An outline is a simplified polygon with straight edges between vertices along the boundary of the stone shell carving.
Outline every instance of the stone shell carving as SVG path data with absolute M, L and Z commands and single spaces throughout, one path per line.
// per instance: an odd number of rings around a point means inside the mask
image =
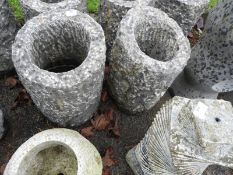
M 125 16 L 129 9 L 136 6 L 137 3 L 136 0 L 127 0 L 129 1 L 123 0 L 101 0 L 99 11 L 98 20 L 105 32 L 106 42 L 107 47 L 108 51 L 110 51 L 112 46 L 115 39 L 118 28 L 119 25 L 123 17 Z
M 221 100 L 214 100 L 198 99 L 192 100 L 180 97 L 174 97 L 171 101 L 167 102 L 160 110 L 156 116 L 152 125 L 149 129 L 144 138 L 137 146 L 128 152 L 127 156 L 127 160 L 136 175 L 150 175 L 154 174 L 175 175 L 201 175 L 208 166 L 213 164 L 233 168 L 233 139 L 232 135 L 233 131 L 232 125 L 233 121 L 233 109 L 231 103 Z
M 167 13 L 170 17 L 176 20 L 179 25 L 180 25 L 186 35 L 189 31 L 190 31 L 197 21 L 198 19 L 208 7 L 208 4 L 209 0 L 138 0 L 140 5 L 146 5 L 161 9 L 162 10 Z
M 214 9 L 210 12 L 206 21 L 205 29 L 202 37 L 199 43 L 195 45 L 192 51 L 191 56 L 183 75 L 180 80 L 178 80 L 174 83 L 173 88 L 176 95 L 181 95 L 187 97 L 191 96 L 195 98 L 200 97 L 206 97 L 217 98 L 218 93 L 222 92 L 226 92 L 233 91 L 233 51 L 232 53 L 233 45 L 232 41 L 233 37 L 232 31 L 233 15 L 231 11 L 233 7 L 233 1 L 228 0 L 223 2 L 222 2 Z M 183 84 L 183 87 L 178 85 Z
M 3 136 L 5 131 L 4 124 L 4 118 L 2 110 L 0 110 L 0 140 Z
M 118 34 L 111 52 L 110 63 L 110 70 L 109 85 L 112 96 L 117 102 L 120 107 L 132 113 L 140 112 L 146 110 L 148 110 L 155 105 L 164 94 L 176 77 L 184 68 L 190 56 L 190 45 L 182 30 L 173 19 L 169 18 L 167 14 L 158 9 L 150 7 L 139 7 L 131 9 L 123 19 L 119 27 Z
M 86 139 L 77 132 L 72 130 L 64 129 L 51 129 L 39 133 L 35 135 L 21 145 L 13 155 L 8 163 L 4 172 L 4 175 L 33 175 L 37 174 L 50 175 L 57 175 L 61 174 L 68 175 L 102 175 L 102 161 L 100 155 L 94 146 Z
M 104 74 L 105 56 L 106 51 L 104 33 L 100 25 L 94 21 L 91 17 L 76 10 L 61 10 L 42 14 L 28 21 L 22 29 L 18 33 L 13 48 L 13 62 L 20 79 L 32 98 L 37 107 L 42 111 L 42 113 L 52 121 L 61 125 L 77 126 L 85 122 L 90 119 L 97 108 L 100 98 Z M 64 64 L 72 63 L 73 69 L 65 72 L 51 72 L 48 68 L 61 62 Z
M 79 10 L 83 12 L 86 12 L 86 0 L 20 0 L 20 4 L 21 4 L 24 15 L 25 20 L 28 20 L 40 14 L 40 13 L 47 12 L 51 10 L 53 11 L 59 9 L 74 9 Z
M 8 6 L 7 5 L 7 1 L 5 0 L 0 0 L 0 73 L 3 73 L 12 70 L 14 67 L 11 58 L 11 47 L 13 43 L 17 30 L 16 26 L 16 22 Z

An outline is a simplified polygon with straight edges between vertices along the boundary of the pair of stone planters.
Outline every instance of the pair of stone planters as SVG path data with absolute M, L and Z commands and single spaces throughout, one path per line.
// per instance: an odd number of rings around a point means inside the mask
M 77 126 L 85 122 L 90 119 L 97 108 L 101 92 L 104 73 L 105 55 L 106 51 L 104 33 L 100 25 L 95 22 L 91 17 L 76 10 L 70 9 L 64 9 L 66 10 L 51 11 L 48 13 L 43 13 L 36 17 L 28 21 L 18 33 L 13 47 L 12 56 L 13 62 L 20 79 L 32 98 L 36 105 L 42 112 L 46 116 L 52 121 L 64 126 Z
M 50 129 L 37 134 L 28 140 L 22 145 L 20 146 L 11 158 L 7 165 L 3 175 L 6 175 L 58 175 L 101 175 L 103 166 L 102 165 L 102 161 L 100 155 L 94 146 L 90 142 L 75 131 L 70 130 L 66 129 Z
M 199 43 L 195 45 L 192 50 L 191 57 L 183 74 L 181 74 L 172 86 L 175 93 L 177 95 L 193 98 L 203 97 L 204 98 L 217 98 L 218 93 L 224 92 L 228 92 L 233 91 L 233 51 L 232 53 L 233 45 L 233 36 L 232 31 L 233 15 L 231 11 L 233 7 L 233 1 L 227 0 L 226 1 L 219 3 L 217 7 L 210 12 L 206 21 L 205 29 L 202 37 Z

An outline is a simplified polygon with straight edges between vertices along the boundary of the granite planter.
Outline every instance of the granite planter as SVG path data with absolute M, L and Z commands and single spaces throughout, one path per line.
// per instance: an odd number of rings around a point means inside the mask
M 97 108 L 102 88 L 102 84 L 104 75 L 105 55 L 106 51 L 104 33 L 100 25 L 94 21 L 91 17 L 76 10 L 61 10 L 48 13 L 44 13 L 28 21 L 22 29 L 18 33 L 13 48 L 13 62 L 20 79 L 32 98 L 37 107 L 41 110 L 44 115 L 52 121 L 64 126 L 77 126 L 85 122 L 90 119 Z
M 112 95 L 120 107 L 131 113 L 141 112 L 145 110 L 148 110 L 154 106 L 164 94 L 175 78 L 184 68 L 190 56 L 190 46 L 188 41 L 178 24 L 165 13 L 158 9 L 150 7 L 138 7 L 130 10 L 121 22 L 117 36 L 111 53 L 110 62 L 110 69 L 109 86 Z
M 196 23 L 198 19 L 205 11 L 208 7 L 209 0 L 138 0 L 140 4 L 141 5 L 145 5 L 150 6 L 161 9 L 165 12 L 179 24 L 183 30 L 186 35 L 192 28 Z
M 176 80 L 173 86 L 174 91 L 176 95 L 180 95 L 182 96 L 196 98 L 200 97 L 217 98 L 218 93 L 224 92 L 228 92 L 233 91 L 233 41 L 232 43 L 233 37 L 232 31 L 233 15 L 231 11 L 233 7 L 233 1 L 228 0 L 221 3 L 214 9 L 210 12 L 206 21 L 205 29 L 202 37 L 200 41 L 196 44 L 192 50 L 191 56 L 183 74 L 180 79 Z
M 154 174 L 169 175 L 202 175 L 206 168 L 212 165 L 219 165 L 231 168 L 233 168 L 233 135 L 232 137 L 233 109 L 231 103 L 221 100 L 216 100 L 198 99 L 192 100 L 180 97 L 175 97 L 166 103 L 157 114 L 152 125 L 147 132 L 143 139 L 136 147 L 129 151 L 126 158 L 135 175 L 150 175 Z
M 13 42 L 15 38 L 16 32 L 17 34 L 16 22 L 7 4 L 7 1 L 5 0 L 1 0 L 0 3 L 0 74 L 2 74 L 11 70 L 14 68 L 11 57 L 11 49 Z
M 86 11 L 86 0 L 20 0 L 20 3 L 22 7 L 22 9 L 24 13 L 25 20 L 28 20 L 40 14 L 40 13 L 47 12 L 52 10 L 53 11 L 59 9 L 76 9 L 81 11 L 84 12 Z
M 78 132 L 66 129 L 51 129 L 39 133 L 35 135 L 28 140 L 19 147 L 13 155 L 7 165 L 5 170 L 4 175 L 37 175 L 41 174 L 54 175 L 102 175 L 102 161 L 100 156 L 98 152 L 94 146 L 87 140 L 78 133 Z
M 106 43 L 108 51 L 108 54 L 110 51 L 112 46 L 115 39 L 118 28 L 119 25 L 122 19 L 128 11 L 130 9 L 133 7 L 135 7 L 137 3 L 136 0 L 101 0 L 99 11 L 99 18 L 98 20 L 104 30 L 106 38 Z

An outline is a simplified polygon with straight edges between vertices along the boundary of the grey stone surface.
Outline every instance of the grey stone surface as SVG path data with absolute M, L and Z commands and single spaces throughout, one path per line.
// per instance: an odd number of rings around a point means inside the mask
M 75 9 L 79 10 L 83 12 L 86 12 L 86 0 L 20 0 L 20 3 L 22 7 L 22 9 L 24 13 L 25 20 L 28 20 L 35 16 L 39 15 L 40 13 L 47 12 L 51 10 L 52 11 L 59 9 Z
M 3 137 L 5 129 L 4 126 L 4 118 L 3 113 L 0 109 L 0 139 Z
M 37 107 L 42 111 L 42 113 L 52 121 L 64 126 L 77 126 L 89 120 L 97 109 L 101 92 L 104 73 L 105 57 L 106 48 L 105 43 L 104 33 L 100 25 L 94 21 L 91 17 L 76 10 L 60 10 L 48 13 L 44 13 L 28 21 L 22 29 L 18 33 L 13 48 L 12 56 L 15 67 L 20 79 L 32 98 Z M 61 70 L 65 67 L 67 69 Z
M 183 30 L 186 35 L 192 28 L 196 23 L 198 19 L 208 7 L 208 4 L 209 0 L 138 0 L 141 6 L 142 5 L 146 5 L 161 9 L 162 10 L 166 12 L 169 16 L 176 20 Z
M 138 7 L 130 10 L 121 22 L 116 40 L 112 49 L 110 60 L 110 69 L 109 86 L 112 95 L 120 107 L 132 113 L 148 110 L 154 106 L 164 94 L 176 77 L 184 68 L 190 56 L 190 45 L 182 30 L 175 21 L 167 16 L 167 14 L 158 9 L 150 7 Z
M 104 30 L 105 31 L 106 43 L 108 51 L 109 52 L 110 51 L 112 46 L 115 39 L 118 28 L 119 25 L 122 19 L 128 11 L 130 9 L 133 7 L 135 7 L 137 3 L 136 0 L 127 0 L 129 1 L 123 0 L 101 0 L 100 3 L 99 13 L 98 18 L 98 22 L 100 23 Z
M 211 165 L 218 165 L 233 168 L 233 135 L 232 137 L 233 109 L 231 103 L 226 101 L 220 100 L 198 99 L 192 100 L 180 97 L 175 97 L 166 103 L 157 114 L 151 127 L 150 127 L 142 141 L 127 154 L 127 160 L 136 175 L 162 174 L 167 175 L 179 175 L 183 174 L 188 175 L 200 175 Z
M 72 130 L 64 129 L 51 129 L 39 133 L 35 135 L 28 140 L 18 148 L 8 163 L 4 172 L 4 175 L 34 175 L 38 174 L 59 175 L 61 174 L 66 175 L 101 175 L 103 166 L 102 165 L 102 161 L 100 155 L 95 147 L 86 139 L 77 132 Z
M 12 45 L 17 31 L 16 26 L 16 22 L 7 4 L 7 1 L 5 0 L 0 0 L 0 73 L 3 72 L 5 72 L 13 69 L 14 66 L 13 65 L 11 58 L 11 47 Z
M 224 92 L 228 92 L 233 90 L 233 51 L 232 53 L 233 45 L 232 41 L 233 37 L 232 31 L 233 15 L 231 11 L 233 7 L 233 1 L 228 0 L 221 3 L 214 9 L 210 12 L 206 21 L 205 29 L 202 37 L 199 43 L 195 45 L 192 50 L 191 57 L 185 69 L 184 74 L 187 78 L 180 81 L 176 82 L 173 88 L 177 95 L 189 96 L 189 93 L 186 94 L 183 92 L 188 90 L 192 92 L 196 91 L 196 87 L 200 88 L 191 96 L 195 97 L 199 97 L 199 91 L 202 91 L 202 96 L 208 97 L 208 93 L 212 93 L 214 98 L 216 98 L 218 93 Z M 180 88 L 178 85 L 182 83 L 187 85 Z

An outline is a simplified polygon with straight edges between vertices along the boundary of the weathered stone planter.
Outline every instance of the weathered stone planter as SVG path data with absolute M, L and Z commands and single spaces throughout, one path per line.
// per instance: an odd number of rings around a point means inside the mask
M 233 1 L 229 0 L 221 3 L 214 9 L 210 12 L 206 22 L 205 30 L 204 31 L 203 36 L 198 44 L 194 46 L 192 50 L 191 57 L 184 72 L 186 79 L 182 78 L 176 82 L 173 86 L 176 95 L 190 96 L 190 93 L 183 93 L 187 91 L 196 92 L 191 94 L 195 98 L 200 97 L 207 97 L 216 98 L 219 92 L 226 92 L 233 91 L 233 41 L 232 43 L 233 37 L 232 31 L 233 15 L 231 11 L 233 7 Z M 182 83 L 184 85 L 181 87 L 178 85 Z
M 18 74 L 23 84 L 31 96 L 35 104 L 42 112 L 46 116 L 52 121 L 64 126 L 68 125 L 75 126 L 82 124 L 92 117 L 93 112 L 95 112 L 98 105 L 101 92 L 104 73 L 105 55 L 106 50 L 105 45 L 104 33 L 100 25 L 95 22 L 91 17 L 76 10 L 61 10 L 53 12 L 44 13 L 27 22 L 17 35 L 16 40 L 13 46 L 13 61 Z
M 84 12 L 86 11 L 86 1 L 84 0 L 20 0 L 20 3 L 22 7 L 24 14 L 25 20 L 28 20 L 35 16 L 39 15 L 40 13 L 47 12 L 51 10 L 53 11 L 59 9 L 76 9 L 81 11 Z
M 152 125 L 147 132 L 144 138 L 136 147 L 128 152 L 126 159 L 136 175 L 160 174 L 167 175 L 173 175 L 190 174 L 201 175 L 206 168 L 210 165 L 218 165 L 233 168 L 233 138 L 232 134 L 233 130 L 232 126 L 233 120 L 233 109 L 231 103 L 221 100 L 192 100 L 180 97 L 174 97 L 171 101 L 167 102 L 160 110 L 156 116 Z
M 99 22 L 103 28 L 105 32 L 106 41 L 108 52 L 110 51 L 112 46 L 115 39 L 118 28 L 119 25 L 122 19 L 128 11 L 130 9 L 135 6 L 136 6 L 137 3 L 136 0 L 101 0 L 101 2 L 99 10 Z
M 0 140 L 3 136 L 5 131 L 4 124 L 4 118 L 2 110 L 0 110 Z
M 146 5 L 161 9 L 165 12 L 171 17 L 176 20 L 179 25 L 180 25 L 186 35 L 189 31 L 190 31 L 197 21 L 198 19 L 208 7 L 208 4 L 209 0 L 138 0 L 141 6 L 142 5 Z
M 87 140 L 78 133 L 78 132 L 66 129 L 51 129 L 39 133 L 34 136 L 21 145 L 14 154 L 11 158 L 7 165 L 5 170 L 4 175 L 37 175 L 41 174 L 46 175 L 102 175 L 102 161 L 100 156 L 98 152 L 94 146 Z
M 188 60 L 190 55 L 190 46 L 188 41 L 184 35 L 181 29 L 175 21 L 167 16 L 167 14 L 158 9 L 150 7 L 139 8 L 141 7 L 130 10 L 121 22 L 116 40 L 115 41 L 111 54 L 110 63 L 110 71 L 109 84 L 112 95 L 120 107 L 132 113 L 148 110 L 156 104 L 166 91 L 178 74 L 182 71 Z
M 16 22 L 12 14 L 7 5 L 7 1 L 5 0 L 1 0 L 0 3 L 0 73 L 6 72 L 13 69 L 14 68 L 11 57 L 11 47 L 12 45 L 17 31 L 16 26 Z

